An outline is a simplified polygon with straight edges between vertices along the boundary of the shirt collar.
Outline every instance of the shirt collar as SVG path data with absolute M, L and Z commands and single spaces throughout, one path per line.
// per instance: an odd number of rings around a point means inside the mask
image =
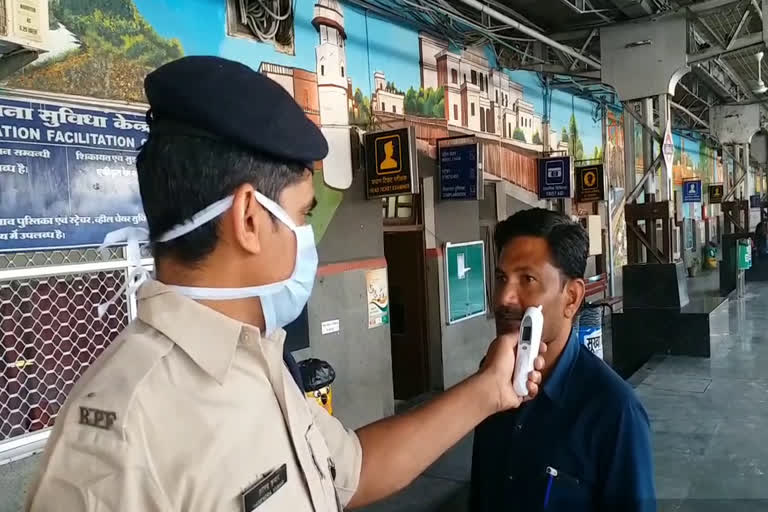
M 556 364 L 554 369 L 543 386 L 543 391 L 552 401 L 556 403 L 560 401 L 565 393 L 567 384 L 573 368 L 578 357 L 580 346 L 576 329 L 574 329 L 561 355 Z
M 140 287 L 138 294 L 138 319 L 161 332 L 177 345 L 204 371 L 222 385 L 234 359 L 238 344 L 244 342 L 249 344 L 257 343 L 262 339 L 259 329 L 232 319 L 195 301 L 182 296 L 156 280 L 149 280 Z M 283 330 L 276 334 L 281 344 L 284 339 Z

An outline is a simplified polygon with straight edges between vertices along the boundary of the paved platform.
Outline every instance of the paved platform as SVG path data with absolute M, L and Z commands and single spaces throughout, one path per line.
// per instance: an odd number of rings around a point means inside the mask
M 731 300 L 714 314 L 712 338 L 712 355 L 710 359 L 683 357 L 656 356 L 630 379 L 647 409 L 652 422 L 659 510 L 665 512 L 721 511 L 746 512 L 768 510 L 768 364 L 768 283 L 751 283 L 743 300 Z M 364 512 L 465 512 L 470 468 L 472 437 L 462 441 L 404 491 L 380 504 L 366 508 Z M 24 487 L 38 459 L 31 458 L 0 467 L 0 512 L 19 512 Z

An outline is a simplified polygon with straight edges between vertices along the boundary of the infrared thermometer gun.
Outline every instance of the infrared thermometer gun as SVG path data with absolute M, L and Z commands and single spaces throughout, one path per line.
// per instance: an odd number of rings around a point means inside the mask
M 516 394 L 521 397 L 527 397 L 529 393 L 527 386 L 527 382 L 530 374 L 534 369 L 534 361 L 538 355 L 543 327 L 543 321 L 542 306 L 532 307 L 527 309 L 522 320 L 520 330 L 520 338 L 517 349 L 516 362 L 513 380 L 513 388 Z

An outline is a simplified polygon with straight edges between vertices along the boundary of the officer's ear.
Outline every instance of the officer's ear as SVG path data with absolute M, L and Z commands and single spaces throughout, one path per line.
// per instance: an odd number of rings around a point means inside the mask
M 235 190 L 234 195 L 233 207 L 231 211 L 234 240 L 242 249 L 251 254 L 258 254 L 261 250 L 259 237 L 261 226 L 268 214 L 256 199 L 254 186 L 247 184 L 243 184 Z
M 566 283 L 564 290 L 566 303 L 564 314 L 566 318 L 573 319 L 578 313 L 584 300 L 585 294 L 585 283 L 583 279 L 569 279 Z

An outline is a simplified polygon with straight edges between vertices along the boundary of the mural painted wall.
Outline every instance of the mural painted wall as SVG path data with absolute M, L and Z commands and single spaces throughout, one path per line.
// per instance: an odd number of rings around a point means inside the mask
M 626 179 L 624 153 L 624 111 L 607 108 L 606 113 L 606 138 L 604 163 L 609 182 L 609 186 L 612 196 L 613 215 L 611 228 L 613 235 L 612 239 L 614 258 L 613 264 L 614 268 L 619 268 L 627 264 L 626 233 L 626 226 L 622 199 L 627 195 L 626 186 Z
M 674 181 L 675 185 L 681 185 L 684 179 L 698 178 L 702 180 L 705 186 L 713 181 L 715 165 L 714 156 L 715 154 L 713 149 L 707 145 L 703 139 L 699 140 L 678 134 L 673 133 L 673 138 L 675 149 L 673 163 Z
M 567 150 L 569 155 L 573 156 L 576 160 L 584 160 L 602 158 L 602 115 L 595 103 L 569 94 L 559 90 L 554 90 L 551 97 L 550 128 L 550 144 L 553 149 Z M 526 71 L 508 72 L 510 79 L 522 86 L 525 98 L 533 107 L 537 129 L 540 130 L 541 122 L 544 112 L 544 87 L 538 74 Z
M 292 94 L 310 118 L 326 130 L 358 125 L 368 130 L 405 122 L 416 125 L 418 137 L 431 144 L 439 137 L 476 133 L 494 138 L 511 151 L 536 152 L 544 151 L 542 125 L 544 98 L 542 85 L 536 73 L 500 70 L 488 48 L 455 49 L 446 41 L 438 40 L 334 0 L 301 1 L 294 4 L 293 45 L 288 48 L 228 34 L 227 0 L 49 0 L 52 51 L 5 82 L 6 87 L 144 103 L 143 79 L 152 69 L 184 55 L 217 55 L 242 62 L 274 79 Z M 551 101 L 550 150 L 566 151 L 577 159 L 601 157 L 601 122 L 592 103 L 554 90 Z M 325 185 L 321 170 L 315 176 L 319 207 L 312 220 L 318 238 L 322 237 L 344 194 Z
M 8 87 L 144 103 L 143 80 L 148 72 L 169 61 L 185 55 L 216 55 L 240 61 L 266 74 L 284 86 L 304 108 L 308 116 L 319 124 L 347 125 L 354 97 L 370 97 L 374 81 L 372 69 L 387 69 L 391 82 L 418 86 L 420 79 L 418 44 L 418 34 L 385 21 L 367 16 L 365 12 L 338 4 L 336 0 L 302 1 L 295 4 L 293 50 L 291 54 L 280 51 L 273 45 L 246 38 L 227 36 L 227 1 L 193 0 L 50 0 L 53 50 L 3 84 Z M 324 185 L 321 172 L 315 178 L 319 205 L 312 222 L 320 239 L 344 195 Z M 340 14 L 330 16 L 333 22 L 327 20 L 329 12 Z M 368 40 L 368 33 L 376 35 Z

